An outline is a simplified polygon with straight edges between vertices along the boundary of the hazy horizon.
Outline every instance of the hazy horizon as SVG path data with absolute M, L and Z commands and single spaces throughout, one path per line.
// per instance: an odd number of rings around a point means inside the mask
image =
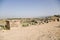
M 54 15 L 58 14 L 56 15 L 60 14 L 60 0 L 0 0 L 0 18 L 13 18 L 11 17 L 15 18 L 16 16 L 16 18 L 23 17 L 33 17 L 46 16 Z

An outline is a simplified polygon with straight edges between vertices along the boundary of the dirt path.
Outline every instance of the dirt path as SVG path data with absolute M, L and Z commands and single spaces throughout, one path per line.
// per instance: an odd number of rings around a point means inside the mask
M 57 26 L 60 25 L 60 23 L 59 22 L 51 22 L 52 23 L 42 24 L 43 25 L 29 26 L 29 27 L 15 27 L 15 28 L 11 28 L 12 29 L 7 31 L 6 30 L 4 32 L 1 32 L 2 34 L 1 34 L 1 37 L 0 36 L 1 40 L 60 40 L 60 32 L 59 31 L 60 31 L 60 28 L 58 28 Z M 2 37 L 2 38 L 1 37 Z

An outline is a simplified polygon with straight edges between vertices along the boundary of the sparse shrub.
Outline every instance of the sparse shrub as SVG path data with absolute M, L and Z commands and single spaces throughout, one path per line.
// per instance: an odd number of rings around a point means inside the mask
M 32 22 L 31 21 L 31 25 L 36 25 L 36 23 Z
M 59 22 L 59 19 L 56 20 Z
M 52 20 L 55 21 L 55 19 Z
M 36 25 L 38 22 L 35 20 L 31 20 L 31 24 L 30 22 L 31 25 Z
M 6 26 L 8 25 L 3 26 L 5 25 L 0 25 L 0 29 L 9 30 L 11 28 Z
M 4 29 L 4 26 L 2 25 L 0 25 L 0 29 Z
M 27 23 L 23 23 L 22 26 L 25 27 L 29 26 L 29 24 Z
M 34 20 L 33 20 L 30 21 L 36 23 L 38 22 Z
M 48 23 L 48 21 L 46 20 L 43 22 Z

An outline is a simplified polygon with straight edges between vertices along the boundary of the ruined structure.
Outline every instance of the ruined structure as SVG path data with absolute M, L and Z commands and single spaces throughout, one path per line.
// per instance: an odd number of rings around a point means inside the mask
M 20 25 L 20 20 L 8 20 L 9 22 L 10 27 L 19 27 Z
M 49 22 L 60 22 L 60 18 L 59 17 L 51 16 L 52 17 L 42 18 L 41 20 L 40 18 L 33 18 L 32 20 L 31 18 L 22 18 L 22 19 L 19 19 L 19 18 L 18 19 L 6 19 L 6 20 L 0 20 L 0 26 L 3 26 L 3 28 L 5 28 L 5 29 L 10 29 L 11 27 L 19 27 L 22 26 L 21 24 L 24 24 L 24 25 L 28 23 L 28 25 L 32 25 L 32 24 L 39 24 L 40 25 L 41 24 L 49 23 Z M 24 23 L 25 23 L 25 24 Z

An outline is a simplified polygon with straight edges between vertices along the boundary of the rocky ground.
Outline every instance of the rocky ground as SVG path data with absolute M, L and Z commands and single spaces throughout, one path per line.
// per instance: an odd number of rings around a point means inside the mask
M 22 26 L 18 27 L 12 27 L 11 30 L 0 30 L 0 40 L 60 40 L 60 22 L 52 22 L 43 24 L 39 25 L 35 25 L 34 27 L 34 25 L 27 27 L 20 27 Z

